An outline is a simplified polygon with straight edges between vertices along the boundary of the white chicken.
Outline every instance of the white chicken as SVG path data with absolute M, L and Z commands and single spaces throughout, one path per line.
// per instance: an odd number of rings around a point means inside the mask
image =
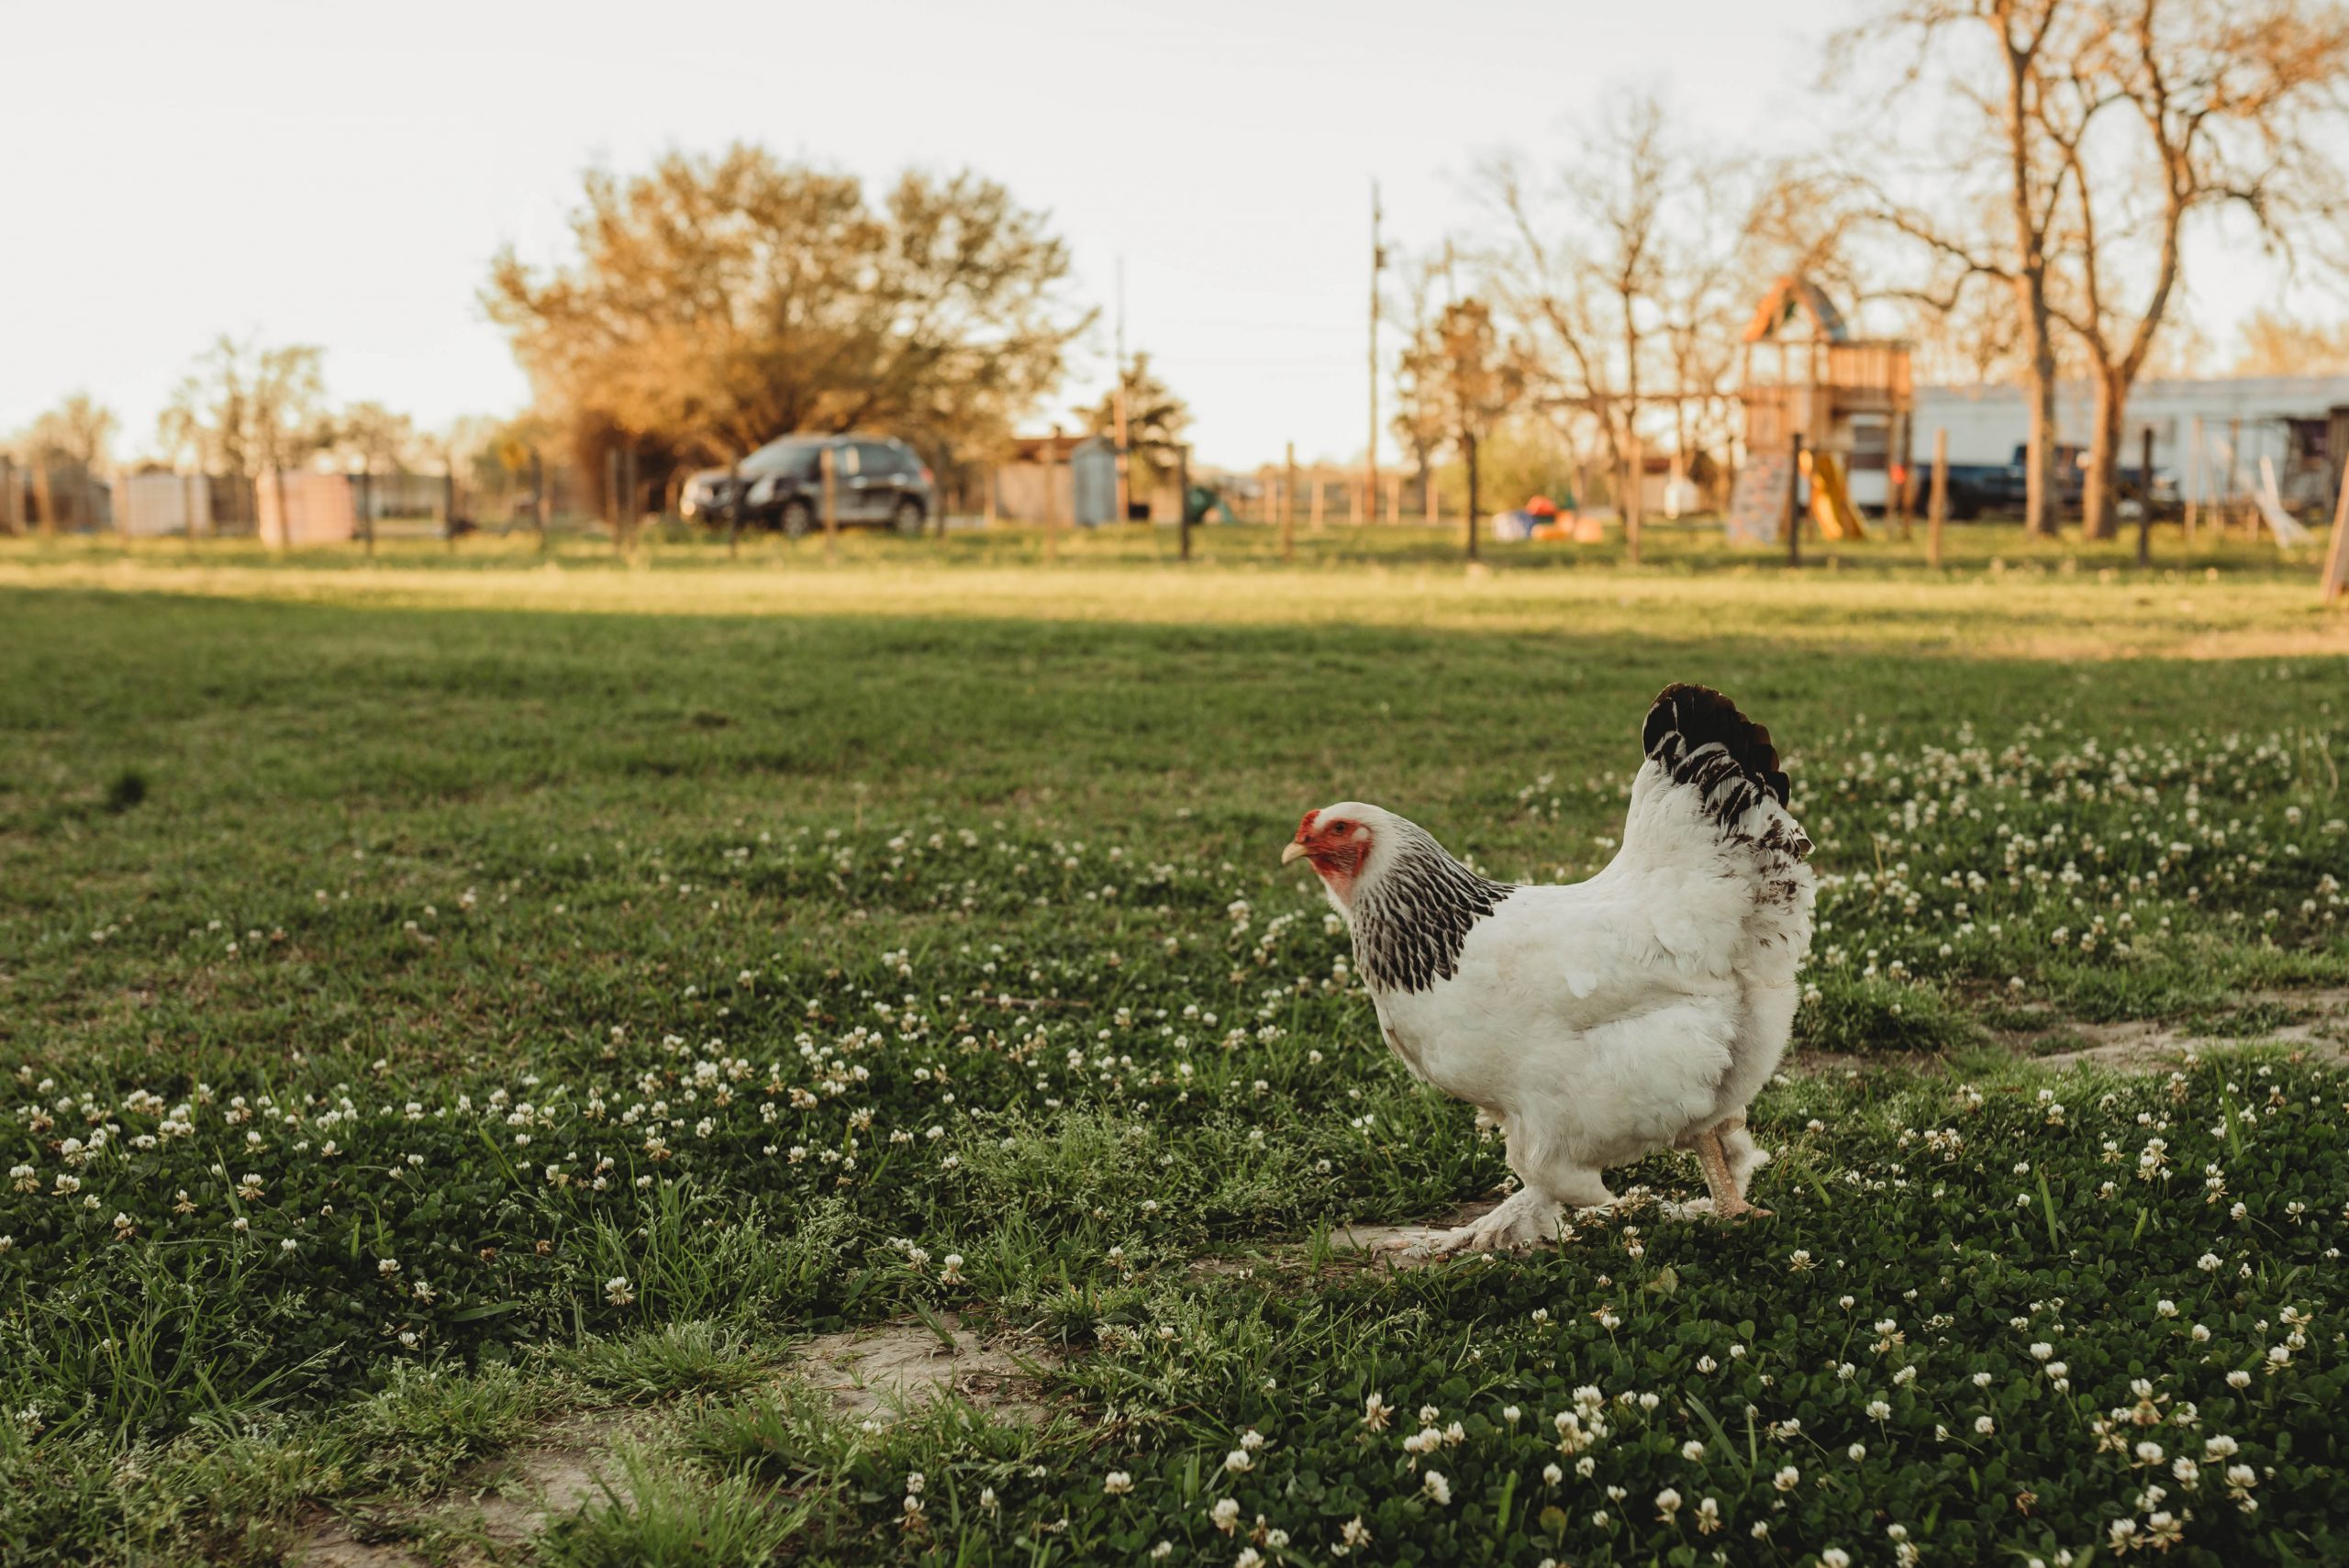
M 1747 1106 L 1778 1065 L 1799 999 L 1798 971 L 1811 940 L 1814 878 L 1804 861 L 1812 845 L 1787 810 L 1787 782 L 1768 735 L 1715 690 L 1675 684 L 1651 706 L 1620 851 L 1601 873 L 1578 884 L 1516 885 L 1491 881 L 1460 864 L 1422 828 L 1375 806 L 1344 801 L 1307 814 L 1283 861 L 1307 860 L 1351 929 L 1357 971 L 1367 985 L 1386 1042 L 1419 1078 L 1476 1106 L 1502 1129 L 1519 1189 L 1484 1218 L 1423 1244 L 1431 1251 L 1510 1248 L 1553 1238 L 1562 1209 L 1612 1202 L 1601 1171 L 1667 1146 L 1697 1152 L 1718 1217 L 1759 1213 L 1744 1194 L 1765 1156 L 1743 1127 Z

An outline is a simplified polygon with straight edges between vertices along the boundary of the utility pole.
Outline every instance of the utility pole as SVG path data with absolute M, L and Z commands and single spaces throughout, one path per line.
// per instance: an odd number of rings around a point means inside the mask
M 1116 378 L 1113 401 L 1117 520 L 1124 523 L 1131 517 L 1130 480 L 1127 373 L 1125 337 L 1125 299 L 1123 255 L 1118 257 L 1116 272 Z
M 1372 183 L 1370 302 L 1369 306 L 1368 366 L 1369 377 L 1368 427 L 1364 490 L 1365 515 L 1374 502 L 1378 482 L 1377 447 L 1379 437 L 1378 397 L 1379 369 L 1378 335 L 1380 317 L 1380 291 L 1385 258 L 1381 237 L 1381 210 L 1377 182 L 1374 177 Z

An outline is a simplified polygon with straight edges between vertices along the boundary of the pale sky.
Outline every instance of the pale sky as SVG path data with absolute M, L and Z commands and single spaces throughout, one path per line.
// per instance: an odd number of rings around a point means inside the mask
M 182 3 L 7 6 L 7 70 L 0 99 L 0 432 L 83 387 L 122 416 L 121 457 L 149 448 L 156 415 L 190 361 L 220 333 L 322 345 L 330 397 L 377 400 L 433 428 L 460 414 L 512 411 L 528 388 L 475 297 L 493 253 L 510 241 L 532 261 L 558 260 L 585 168 L 639 169 L 665 149 L 710 152 L 739 138 L 885 183 L 902 167 L 975 168 L 1051 215 L 1105 321 L 1067 388 L 1073 405 L 1108 383 L 1115 265 L 1125 257 L 1129 339 L 1191 404 L 1203 461 L 1252 467 L 1294 439 L 1301 460 L 1358 458 L 1365 433 L 1368 183 L 1380 178 L 1392 241 L 1428 246 L 1475 221 L 1466 178 L 1482 154 L 1516 146 L 1553 162 L 1572 157 L 1571 115 L 1626 88 L 1663 91 L 1689 129 L 1764 153 L 1813 146 L 1832 108 L 1813 95 L 1816 40 L 1846 17 L 1849 0 L 1683 0 L 1642 6 L 1567 0 L 1138 5 L 1030 0 L 633 6 L 424 0 L 399 6 Z M 2197 306 L 2223 350 L 2235 319 L 2273 287 L 2264 268 L 2221 254 L 2198 282 Z

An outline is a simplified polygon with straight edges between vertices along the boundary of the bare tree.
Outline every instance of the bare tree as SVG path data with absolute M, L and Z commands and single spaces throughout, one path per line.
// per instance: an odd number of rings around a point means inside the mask
M 1930 206 L 1890 189 L 1873 174 L 1860 175 L 1877 221 L 1925 249 L 1931 279 L 1907 295 L 1944 314 L 1958 309 L 1976 283 L 1987 281 L 2012 291 L 2019 324 L 2019 351 L 2027 412 L 2025 527 L 2032 534 L 2052 535 L 2057 528 L 2054 475 L 2057 360 L 2051 288 L 2051 239 L 2058 222 L 2069 170 L 2062 150 L 2050 140 L 2043 100 L 2046 58 L 2063 51 L 2089 0 L 1896 0 L 1835 37 L 1830 50 L 1830 74 L 1847 74 L 1876 50 L 1900 44 L 1911 52 L 1893 91 L 1905 95 L 1928 86 L 1945 87 L 1965 107 L 1976 128 L 1954 139 L 1937 137 Z
M 2349 77 L 2349 16 L 2321 0 L 2266 0 L 2248 7 L 2231 0 L 2126 0 L 2105 9 L 2040 95 L 2048 140 L 2061 150 L 2069 177 L 2053 311 L 2082 345 L 2091 372 L 2094 402 L 2084 497 L 2084 531 L 2101 539 L 2117 532 L 2117 479 L 2129 394 L 2147 364 L 2180 278 L 2182 232 L 2198 216 L 2229 206 L 2247 214 L 2267 240 L 2288 252 L 2300 235 L 2337 223 L 2343 211 L 2339 91 Z M 2141 278 L 2142 289 L 2130 300 L 2129 283 Z
M 264 347 L 223 337 L 197 361 L 197 369 L 183 380 L 159 419 L 159 439 L 172 456 L 206 471 L 224 470 L 253 477 L 295 465 L 331 441 L 332 430 L 325 411 L 321 350 L 312 346 Z
M 1733 333 L 1755 213 L 1752 172 L 1742 161 L 1708 156 L 1673 138 L 1664 105 L 1650 96 L 1619 102 L 1577 145 L 1572 165 L 1545 183 L 1515 156 L 1493 161 L 1481 173 L 1485 192 L 1508 222 L 1512 243 L 1493 267 L 1495 293 L 1527 327 L 1536 345 L 1542 404 L 1571 444 L 1584 417 L 1601 432 L 1628 529 L 1636 529 L 1640 485 L 1633 468 L 1642 415 L 1657 403 L 1669 406 L 1681 451 L 1688 452 L 1712 410 L 1725 422 L 1727 379 L 1735 356 Z

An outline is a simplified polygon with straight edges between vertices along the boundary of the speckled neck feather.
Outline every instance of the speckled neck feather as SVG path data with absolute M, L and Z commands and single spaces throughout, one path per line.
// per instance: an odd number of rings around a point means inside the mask
M 1351 920 L 1356 963 L 1368 984 L 1379 991 L 1414 993 L 1456 974 L 1460 954 L 1469 931 L 1511 894 L 1512 886 L 1479 876 L 1458 862 L 1424 829 L 1397 817 L 1388 828 L 1377 875 L 1364 885 Z

